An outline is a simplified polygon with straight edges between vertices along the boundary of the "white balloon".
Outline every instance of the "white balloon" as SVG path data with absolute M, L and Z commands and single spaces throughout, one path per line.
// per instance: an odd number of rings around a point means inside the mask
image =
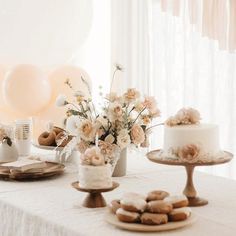
M 0 50 L 0 63 L 9 64 L 18 64 L 24 62 L 40 65 L 55 65 L 67 62 L 79 48 L 85 40 L 91 27 L 92 17 L 92 0 L 35 0 L 26 0 L 22 1 L 16 0 L 1 0 L 0 25 L 0 33 L 1 37 Z

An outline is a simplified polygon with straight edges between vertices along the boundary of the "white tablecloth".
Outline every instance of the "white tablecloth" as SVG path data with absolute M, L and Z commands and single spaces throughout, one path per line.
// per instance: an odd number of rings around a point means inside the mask
M 108 210 L 104 208 L 96 209 L 88 209 L 81 206 L 82 201 L 85 197 L 85 193 L 79 192 L 72 188 L 70 184 L 77 179 L 77 173 L 65 173 L 64 175 L 57 178 L 42 181 L 26 182 L 14 182 L 0 181 L 0 235 L 19 236 L 17 235 L 31 236 L 35 235 L 50 236 L 101 235 L 105 236 L 128 235 L 144 235 L 141 233 L 124 231 L 107 224 L 104 220 L 104 213 Z M 183 236 L 188 235 L 211 236 L 234 236 L 236 231 L 236 182 L 233 180 L 208 175 L 200 172 L 196 172 L 194 177 L 197 190 L 202 197 L 206 197 L 209 201 L 208 205 L 203 207 L 193 208 L 193 212 L 197 214 L 198 220 L 191 226 L 173 231 L 157 233 L 160 235 L 179 235 Z M 164 166 L 149 162 L 145 157 L 130 157 L 129 164 L 129 170 L 126 177 L 118 178 L 113 179 L 120 183 L 120 187 L 113 191 L 103 194 L 108 202 L 114 198 L 118 198 L 126 191 L 133 191 L 143 193 L 155 189 L 161 189 L 166 190 L 173 194 L 178 194 L 182 192 L 185 182 L 185 171 L 180 167 L 172 167 Z

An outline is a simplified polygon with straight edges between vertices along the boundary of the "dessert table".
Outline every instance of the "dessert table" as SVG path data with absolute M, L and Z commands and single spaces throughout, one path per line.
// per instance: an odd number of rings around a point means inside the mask
M 84 193 L 77 191 L 71 187 L 71 183 L 77 180 L 77 174 L 75 170 L 66 170 L 65 174 L 55 178 L 29 182 L 0 181 L 0 235 L 14 236 L 43 235 L 57 236 L 100 235 L 145 235 L 142 233 L 132 232 L 121 230 L 110 225 L 104 221 L 104 213 L 108 210 L 104 208 L 91 209 L 82 207 L 82 203 L 84 198 Z M 203 207 L 192 208 L 198 219 L 193 225 L 177 230 L 165 232 L 159 232 L 158 235 L 172 235 L 176 236 L 195 235 L 207 236 L 211 235 L 218 236 L 231 236 L 235 235 L 236 229 L 236 181 L 220 177 L 213 176 L 196 171 L 195 174 L 197 180 L 196 185 L 201 196 L 205 197 L 209 200 L 209 204 Z M 107 202 L 115 198 L 119 198 L 124 192 L 129 191 L 144 193 L 156 189 L 162 189 L 168 191 L 172 194 L 181 194 L 186 178 L 184 169 L 181 167 L 176 167 L 157 165 L 149 161 L 144 156 L 132 155 L 128 157 L 128 172 L 127 176 L 113 179 L 121 185 L 118 188 L 111 192 L 104 193 Z M 150 233 L 149 235 L 157 235 L 157 233 Z

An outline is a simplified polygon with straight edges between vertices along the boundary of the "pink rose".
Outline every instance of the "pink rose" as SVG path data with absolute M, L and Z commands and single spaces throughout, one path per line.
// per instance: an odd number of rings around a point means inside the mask
M 198 157 L 200 150 L 200 149 L 197 145 L 193 144 L 189 144 L 179 149 L 177 155 L 182 159 L 185 161 L 190 162 L 195 161 Z
M 144 142 L 145 138 L 145 134 L 141 126 L 137 124 L 134 124 L 132 128 L 131 129 L 131 139 L 134 144 L 138 145 Z

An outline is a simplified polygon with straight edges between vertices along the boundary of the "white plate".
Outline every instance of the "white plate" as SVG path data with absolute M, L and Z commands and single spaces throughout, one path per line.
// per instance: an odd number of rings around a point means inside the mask
M 47 150 L 62 151 L 63 149 L 63 147 L 49 146 L 40 145 L 37 143 L 32 143 L 33 146 L 40 149 Z
M 168 222 L 167 224 L 157 225 L 147 225 L 135 223 L 127 223 L 119 221 L 117 217 L 112 213 L 108 212 L 105 216 L 105 221 L 112 225 L 113 225 L 119 228 L 131 231 L 147 232 L 151 232 L 166 231 L 172 230 L 180 228 L 193 224 L 196 220 L 197 218 L 195 214 L 191 212 L 191 216 L 187 219 L 183 221 L 173 222 Z

